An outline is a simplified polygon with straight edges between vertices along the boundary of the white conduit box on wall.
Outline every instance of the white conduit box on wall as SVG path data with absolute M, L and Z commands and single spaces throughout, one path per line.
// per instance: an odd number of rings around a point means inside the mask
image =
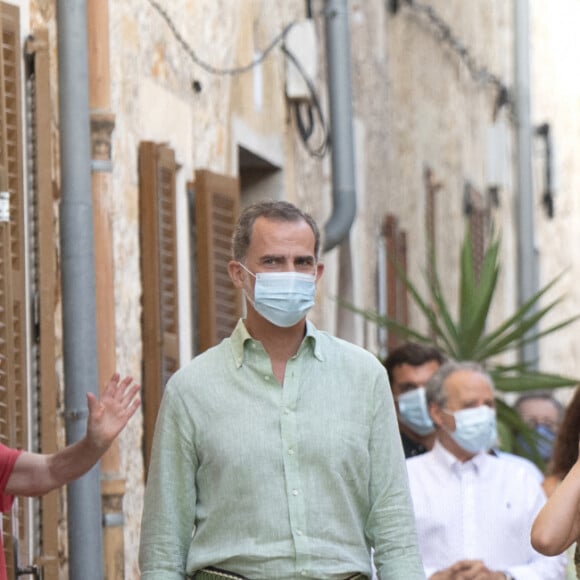
M 285 49 L 295 57 L 304 73 L 314 85 L 317 75 L 318 57 L 316 33 L 313 19 L 309 19 L 296 23 L 288 32 L 285 39 Z M 291 59 L 286 59 L 286 93 L 288 98 L 292 100 L 305 101 L 310 101 L 312 97 L 310 90 L 303 76 Z
M 489 188 L 495 188 L 501 191 L 510 187 L 509 176 L 510 158 L 511 154 L 509 142 L 509 132 L 504 122 L 497 122 L 487 128 L 486 137 L 486 161 L 485 170 L 486 186 Z

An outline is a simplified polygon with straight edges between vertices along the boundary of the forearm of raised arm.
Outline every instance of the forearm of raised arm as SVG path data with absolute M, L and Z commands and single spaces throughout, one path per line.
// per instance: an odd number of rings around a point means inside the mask
M 42 495 L 74 480 L 81 476 L 92 468 L 106 450 L 106 447 L 99 447 L 91 443 L 85 436 L 84 438 L 73 444 L 52 454 L 40 454 L 24 452 L 18 457 L 11 475 L 7 483 L 5 493 L 12 495 L 31 496 L 37 496 Z
M 551 496 L 548 501 L 539 513 L 533 525 L 531 535 L 532 544 L 536 550 L 547 555 L 554 555 L 562 552 L 577 539 L 580 532 L 580 463 L 577 462 Z
M 98 461 L 108 448 L 108 445 L 96 445 L 86 436 L 73 444 L 53 454 L 49 455 L 47 461 L 48 475 L 46 484 L 50 486 L 49 490 L 67 484 L 83 475 L 91 469 Z

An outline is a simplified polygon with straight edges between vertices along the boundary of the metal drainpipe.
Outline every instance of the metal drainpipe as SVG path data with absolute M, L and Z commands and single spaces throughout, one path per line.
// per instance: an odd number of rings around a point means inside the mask
M 326 45 L 331 135 L 332 184 L 333 210 L 331 216 L 324 226 L 324 249 L 325 253 L 338 245 L 348 236 L 356 214 L 355 160 L 354 153 L 350 40 L 348 0 L 326 0 L 325 14 L 326 20 Z
M 516 148 L 517 162 L 517 204 L 518 226 L 518 271 L 519 283 L 518 292 L 519 305 L 523 304 L 537 292 L 539 287 L 534 216 L 534 195 L 532 177 L 532 142 L 533 134 L 530 117 L 530 65 L 529 32 L 529 0 L 514 0 L 514 41 L 515 92 L 517 125 Z M 520 354 L 522 360 L 531 363 L 533 368 L 538 367 L 539 350 L 537 341 L 522 347 Z
M 70 444 L 82 438 L 86 432 L 87 406 L 86 396 L 89 386 L 95 389 L 98 383 L 93 221 L 91 182 L 90 131 L 86 1 L 82 0 L 70 0 L 57 3 L 61 172 L 61 190 L 60 213 L 62 294 L 63 314 L 63 354 L 64 364 L 66 441 Z M 69 561 L 69 577 L 75 580 L 103 580 L 100 483 L 99 470 L 97 465 L 86 475 L 68 486 L 67 494 Z

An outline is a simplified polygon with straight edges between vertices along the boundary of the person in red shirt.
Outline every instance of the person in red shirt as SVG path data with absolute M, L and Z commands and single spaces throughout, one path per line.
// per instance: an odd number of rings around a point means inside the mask
M 115 373 L 109 381 L 103 394 L 99 400 L 91 393 L 87 393 L 88 411 L 87 431 L 84 438 L 52 454 L 43 454 L 13 449 L 0 444 L 0 511 L 5 512 L 11 509 L 15 495 L 32 497 L 43 495 L 82 476 L 94 466 L 135 413 L 140 404 L 139 387 L 130 376 L 121 380 L 119 374 Z M 6 580 L 6 571 L 1 534 L 0 535 L 0 580 Z

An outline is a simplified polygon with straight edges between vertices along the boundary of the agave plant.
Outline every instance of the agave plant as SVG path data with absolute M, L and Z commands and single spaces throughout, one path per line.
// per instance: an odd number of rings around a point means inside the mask
M 511 365 L 501 364 L 502 355 L 511 352 L 518 352 L 523 345 L 534 342 L 569 325 L 578 319 L 580 315 L 573 316 L 540 331 L 539 322 L 562 302 L 563 296 L 553 300 L 546 305 L 540 305 L 542 299 L 561 277 L 557 276 L 537 292 L 496 328 L 490 329 L 487 324 L 500 272 L 500 236 L 492 234 L 485 250 L 481 267 L 477 274 L 473 256 L 471 232 L 468 224 L 461 249 L 459 269 L 460 281 L 458 312 L 455 318 L 449 303 L 444 296 L 436 266 L 431 267 L 430 275 L 426 276 L 427 296 L 422 296 L 417 287 L 395 263 L 397 274 L 404 283 L 410 296 L 428 322 L 430 332 L 426 334 L 373 311 L 360 309 L 342 301 L 342 305 L 387 329 L 402 339 L 434 344 L 449 357 L 458 360 L 471 360 L 481 362 L 492 377 L 497 390 L 505 392 L 518 392 L 572 386 L 580 383 L 579 379 L 538 371 L 533 366 L 534 361 L 524 361 Z M 499 429 L 502 448 L 527 455 L 543 468 L 542 461 L 534 446 L 538 436 L 518 417 L 520 416 L 498 396 L 497 405 Z M 521 433 L 526 442 L 531 446 L 531 452 L 527 452 L 516 442 L 515 433 Z

